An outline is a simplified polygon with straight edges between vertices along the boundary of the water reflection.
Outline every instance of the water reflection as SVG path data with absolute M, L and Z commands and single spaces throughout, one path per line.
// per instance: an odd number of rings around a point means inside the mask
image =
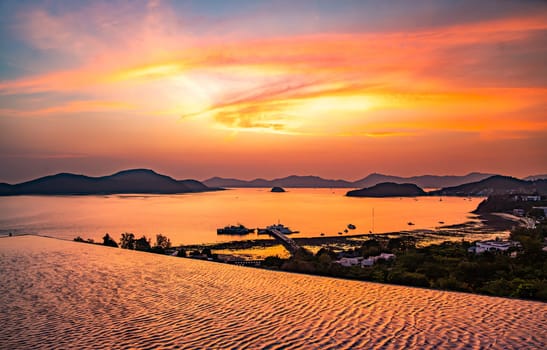
M 414 223 L 413 229 L 435 228 L 441 220 L 447 225 L 461 223 L 469 220 L 469 212 L 476 208 L 481 199 L 443 198 L 442 202 L 437 197 L 415 199 L 411 198 L 345 198 L 343 189 L 290 189 L 285 194 L 270 193 L 268 189 L 237 189 L 219 192 L 179 195 L 144 196 L 140 195 L 106 196 L 28 196 L 0 198 L 0 233 L 36 233 L 71 239 L 77 236 L 98 240 L 107 232 L 116 239 L 124 232 L 132 232 L 137 236 L 146 235 L 153 238 L 158 232 L 168 236 L 174 244 L 196 244 L 245 239 L 266 238 L 253 233 L 247 236 L 218 236 L 217 228 L 240 223 L 249 228 L 263 227 L 280 222 L 300 232 L 293 237 L 319 237 L 323 232 L 325 236 L 347 235 L 348 223 L 357 226 L 350 234 L 407 230 L 409 221 Z

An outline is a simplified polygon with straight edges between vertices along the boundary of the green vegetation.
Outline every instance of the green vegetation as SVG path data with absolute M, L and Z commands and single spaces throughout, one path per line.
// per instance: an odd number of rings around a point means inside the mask
M 523 298 L 547 301 L 547 252 L 542 250 L 547 231 L 546 225 L 533 229 L 517 229 L 511 235 L 511 239 L 520 242 L 522 248 L 512 248 L 507 252 L 488 252 L 477 254 L 468 252 L 471 242 L 450 242 L 418 248 L 411 239 L 404 238 L 388 239 L 371 239 L 358 248 L 341 252 L 336 252 L 324 247 L 314 255 L 304 250 L 300 251 L 288 260 L 270 257 L 265 260 L 263 266 L 270 268 L 277 268 L 282 270 L 387 283 L 485 294 L 498 296 Z M 353 266 L 344 267 L 334 262 L 340 256 L 365 258 L 377 255 L 382 252 L 396 253 L 396 259 L 387 261 L 380 260 L 370 267 Z M 516 256 L 511 256 L 511 252 L 516 252 Z
M 169 238 L 161 234 L 157 234 L 154 246 L 151 246 L 150 240 L 144 235 L 137 239 L 133 233 L 126 233 L 121 234 L 119 245 L 108 233 L 105 234 L 102 245 L 113 247 L 120 247 L 123 249 L 127 249 L 136 250 L 161 254 L 166 254 L 171 247 L 171 242 Z M 84 240 L 80 235 L 72 239 L 76 242 L 89 243 L 95 244 L 95 242 L 91 239 Z M 185 256 L 186 252 L 182 251 L 178 256 Z

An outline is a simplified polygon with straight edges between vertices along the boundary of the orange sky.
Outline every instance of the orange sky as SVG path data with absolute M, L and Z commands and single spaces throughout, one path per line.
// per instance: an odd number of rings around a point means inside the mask
M 211 176 L 250 178 L 313 174 L 326 177 L 357 179 L 375 171 L 397 175 L 454 174 L 480 171 L 522 176 L 547 172 L 547 4 L 533 1 L 484 2 L 479 6 L 470 2 L 407 3 L 310 1 L 296 6 L 284 1 L 269 5 L 237 0 L 230 7 L 214 2 L 152 2 L 135 5 L 108 2 L 40 4 L 4 3 L 1 17 L 0 96 L 0 181 L 17 181 L 61 171 L 100 175 L 131 167 L 148 167 L 175 177 L 204 179 Z

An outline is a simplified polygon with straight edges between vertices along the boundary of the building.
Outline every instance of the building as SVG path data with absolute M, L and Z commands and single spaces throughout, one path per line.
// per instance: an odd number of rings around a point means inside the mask
M 380 255 L 376 256 L 369 257 L 361 261 L 361 267 L 369 267 L 374 265 L 377 261 L 381 259 L 386 260 L 390 260 L 395 258 L 395 254 L 385 253 L 381 253 Z
M 372 256 L 365 259 L 362 257 L 343 257 L 334 262 L 340 265 L 346 267 L 356 266 L 360 265 L 362 267 L 368 267 L 374 265 L 377 261 L 381 259 L 386 260 L 390 260 L 395 258 L 395 254 L 386 253 L 382 253 L 377 256 Z
M 532 195 L 524 195 L 516 196 L 516 200 L 520 199 L 522 201 L 526 201 L 524 202 L 531 201 L 541 201 L 541 196 L 536 194 Z
M 487 251 L 492 252 L 496 251 L 500 252 L 504 252 L 508 250 L 512 247 L 516 247 L 520 245 L 518 242 L 512 241 L 490 240 L 488 241 L 475 242 L 475 246 L 469 247 L 468 252 L 472 252 L 476 254 L 480 254 Z
M 339 260 L 335 262 L 345 267 L 349 267 L 359 265 L 362 258 L 360 258 L 356 257 L 356 258 L 343 257 Z

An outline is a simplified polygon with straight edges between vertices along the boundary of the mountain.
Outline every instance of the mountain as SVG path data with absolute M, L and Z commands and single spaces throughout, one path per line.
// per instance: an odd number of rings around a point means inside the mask
M 260 178 L 249 181 L 227 178 L 214 177 L 207 180 L 203 181 L 204 184 L 211 187 L 276 187 L 299 188 L 354 188 L 353 183 L 343 180 L 332 180 L 326 179 L 316 176 L 301 176 L 294 175 L 286 177 L 270 180 L 260 179 Z
M 496 195 L 519 194 L 531 194 L 536 193 L 542 195 L 547 195 L 547 180 L 526 181 L 511 177 L 496 175 L 480 181 L 457 186 L 444 188 L 440 190 L 430 192 L 431 195 L 454 196 L 485 196 Z
M 213 177 L 202 182 L 206 185 L 212 187 L 240 188 L 249 187 L 261 187 L 265 188 L 277 186 L 291 188 L 359 188 L 370 187 L 380 183 L 390 182 L 399 184 L 408 183 L 415 184 L 420 187 L 425 188 L 441 188 L 451 186 L 455 186 L 471 182 L 479 181 L 492 176 L 492 174 L 472 173 L 462 176 L 445 176 L 427 175 L 411 177 L 400 177 L 373 173 L 362 179 L 354 182 L 343 180 L 338 180 L 326 179 L 316 176 L 298 176 L 294 175 L 286 177 L 269 180 L 259 178 L 249 181 L 230 178 Z
M 391 182 L 386 182 L 384 183 L 377 184 L 371 187 L 351 191 L 347 192 L 346 196 L 355 197 L 410 197 L 423 196 L 428 194 L 416 185 L 408 183 L 404 184 L 399 184 Z
M 495 174 L 489 174 L 474 172 L 463 176 L 447 175 L 449 176 L 426 175 L 410 177 L 402 177 L 386 175 L 375 173 L 373 173 L 362 179 L 354 182 L 354 186 L 360 188 L 373 186 L 380 183 L 386 182 L 399 183 L 399 184 L 406 183 L 414 184 L 422 188 L 440 188 L 452 186 L 456 186 L 467 183 L 479 181 L 494 175 Z
M 534 175 L 526 177 L 522 180 L 532 181 L 544 179 L 547 179 L 547 174 L 537 174 L 539 175 Z
M 102 194 L 121 194 L 128 193 L 151 194 L 169 194 L 210 191 L 217 189 L 206 186 L 200 182 L 195 180 L 176 180 L 172 178 L 147 169 L 132 169 L 118 172 L 112 175 L 100 177 L 92 177 L 67 173 L 62 173 L 40 178 L 30 181 L 13 185 L 5 184 L 0 184 L 0 195 L 79 195 Z

